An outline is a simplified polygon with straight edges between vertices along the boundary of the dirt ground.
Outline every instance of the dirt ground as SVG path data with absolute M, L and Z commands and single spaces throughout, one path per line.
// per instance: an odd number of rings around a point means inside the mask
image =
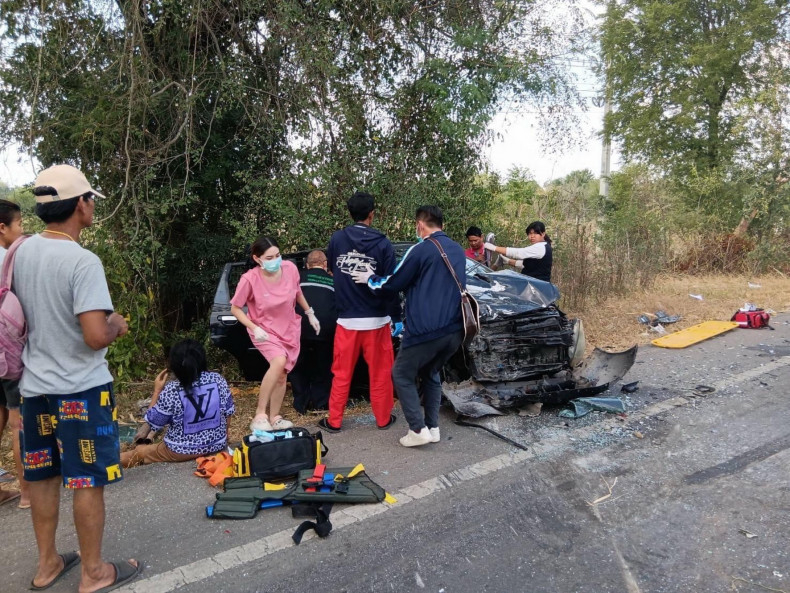
M 661 276 L 652 288 L 612 297 L 604 302 L 581 311 L 566 311 L 569 316 L 582 318 L 584 324 L 588 352 L 597 346 L 609 350 L 620 350 L 635 344 L 644 345 L 659 336 L 637 322 L 636 318 L 642 314 L 650 315 L 661 309 L 670 315 L 680 315 L 682 320 L 665 328 L 670 333 L 707 320 L 729 320 L 733 313 L 747 301 L 772 312 L 784 312 L 790 310 L 790 278 L 777 274 L 770 276 L 756 277 L 715 275 L 697 276 Z M 231 387 L 237 410 L 230 427 L 230 441 L 237 441 L 248 432 L 248 423 L 254 414 L 259 384 L 233 380 Z M 119 421 L 130 424 L 140 419 L 137 401 L 150 396 L 153 385 L 153 376 L 151 381 L 118 386 Z M 284 403 L 283 415 L 299 426 L 311 427 L 324 414 L 316 413 L 301 415 L 292 410 L 290 391 Z M 0 464 L 7 469 L 13 469 L 9 431 L 5 431 L 2 437 Z M 369 405 L 364 402 L 350 404 L 347 414 L 351 417 L 369 413 Z M 702 295 L 700 300 L 689 295 Z
M 790 278 L 777 274 L 772 276 L 756 277 L 712 275 L 698 276 L 659 276 L 654 286 L 647 290 L 639 290 L 625 295 L 615 296 L 596 306 L 590 306 L 584 311 L 565 311 L 571 316 L 583 319 L 588 351 L 596 346 L 610 350 L 620 350 L 635 344 L 643 345 L 660 336 L 635 320 L 641 314 L 651 315 L 662 309 L 669 315 L 681 315 L 681 321 L 665 327 L 668 334 L 708 320 L 729 320 L 735 311 L 747 302 L 766 309 L 769 313 L 790 311 Z M 689 295 L 702 296 L 701 301 Z

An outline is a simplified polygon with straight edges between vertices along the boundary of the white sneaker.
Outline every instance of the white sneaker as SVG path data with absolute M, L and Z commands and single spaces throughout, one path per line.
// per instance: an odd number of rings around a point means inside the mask
M 272 430 L 282 430 L 290 428 L 294 426 L 293 422 L 280 417 L 272 423 Z
M 423 445 L 432 442 L 432 437 L 428 427 L 423 427 L 419 433 L 409 430 L 405 436 L 400 438 L 401 445 L 405 447 L 414 447 Z
M 261 431 L 265 431 L 267 432 L 272 430 L 272 426 L 268 419 L 265 415 L 261 415 L 254 418 L 250 425 L 250 431 L 255 432 L 256 430 Z
M 440 431 L 439 427 L 434 427 L 429 429 L 430 434 L 432 443 L 436 443 L 440 441 Z

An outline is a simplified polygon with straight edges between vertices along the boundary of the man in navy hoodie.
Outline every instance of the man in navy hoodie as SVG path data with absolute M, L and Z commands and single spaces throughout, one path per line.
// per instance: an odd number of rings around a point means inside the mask
M 332 367 L 333 378 L 329 401 L 329 416 L 318 422 L 320 427 L 330 432 L 338 432 L 341 428 L 354 369 L 361 351 L 369 368 L 370 398 L 372 411 L 379 429 L 387 429 L 396 421 L 392 411 L 394 402 L 391 375 L 394 355 L 392 346 L 390 324 L 394 315 L 396 323 L 400 321 L 399 302 L 396 296 L 385 299 L 374 297 L 368 289 L 355 283 L 351 275 L 356 271 L 369 269 L 384 275 L 392 273 L 395 267 L 395 254 L 391 243 L 383 233 L 371 227 L 374 215 L 375 204 L 373 196 L 364 192 L 355 192 L 348 201 L 347 205 L 354 224 L 335 232 L 331 237 L 327 251 L 327 259 L 333 273 L 336 305 L 338 315 Z
M 360 270 L 353 275 L 355 281 L 384 296 L 397 294 L 402 291 L 406 292 L 405 327 L 400 349 L 393 368 L 393 382 L 410 430 L 399 441 L 406 448 L 440 441 L 438 418 L 441 396 L 440 370 L 462 344 L 464 332 L 461 311 L 461 295 L 455 279 L 444 262 L 441 251 L 434 241 L 444 250 L 461 286 L 466 287 L 465 258 L 464 249 L 442 231 L 444 217 L 437 206 L 421 206 L 416 213 L 416 231 L 418 243 L 408 250 L 391 275 L 383 276 L 367 270 Z M 424 415 L 421 409 L 416 379 L 419 379 L 423 397 Z

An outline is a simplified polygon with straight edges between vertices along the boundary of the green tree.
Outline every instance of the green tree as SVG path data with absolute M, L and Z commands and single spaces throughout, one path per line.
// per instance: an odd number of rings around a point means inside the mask
M 738 132 L 745 115 L 744 102 L 759 96 L 778 81 L 774 75 L 789 65 L 786 35 L 789 23 L 788 0 L 619 0 L 608 2 L 601 33 L 601 45 L 606 66 L 607 83 L 614 107 L 605 124 L 605 133 L 621 143 L 626 159 L 638 160 L 671 174 L 686 197 L 689 205 L 719 216 L 731 229 L 743 214 L 742 193 L 736 181 L 735 166 L 738 155 L 749 154 L 755 139 Z
M 259 232 L 279 236 L 283 250 L 324 245 L 331 231 L 346 222 L 345 199 L 356 188 L 370 189 L 379 199 L 379 224 L 395 238 L 410 238 L 414 206 L 429 201 L 445 208 L 450 232 L 462 233 L 467 220 L 486 213 L 490 194 L 475 187 L 490 119 L 503 100 L 554 105 L 569 101 L 573 92 L 553 56 L 567 50 L 577 21 L 549 22 L 543 6 L 531 0 L 442 0 L 432 3 L 398 0 L 234 0 L 230 2 L 110 0 L 13 0 L 0 4 L 0 118 L 0 144 L 18 143 L 33 153 L 43 165 L 66 161 L 78 166 L 112 198 L 99 206 L 101 223 L 90 237 L 107 261 L 119 310 L 155 309 L 138 330 L 149 333 L 153 350 L 161 337 L 155 328 L 185 328 L 207 312 L 222 262 L 243 256 L 245 247 Z M 121 362 L 136 361 L 136 349 Z

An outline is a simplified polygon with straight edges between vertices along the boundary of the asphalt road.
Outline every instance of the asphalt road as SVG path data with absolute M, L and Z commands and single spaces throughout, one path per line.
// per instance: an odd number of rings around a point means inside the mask
M 442 443 L 407 451 L 396 444 L 406 427 L 401 419 L 389 432 L 376 431 L 369 416 L 350 424 L 341 434 L 327 436 L 329 466 L 364 463 L 370 475 L 398 498 L 397 505 L 336 506 L 331 518 L 336 528 L 326 540 L 308 536 L 298 547 L 289 538 L 299 522 L 285 508 L 267 510 L 246 521 L 207 521 L 203 512 L 214 491 L 185 465 L 160 465 L 128 471 L 122 484 L 107 488 L 108 514 L 105 547 L 107 558 L 137 557 L 147 565 L 143 577 L 121 591 L 147 592 L 410 591 L 459 592 L 473 591 L 586 592 L 749 592 L 790 590 L 790 318 L 781 315 L 773 321 L 777 331 L 738 330 L 682 351 L 644 347 L 625 381 L 640 380 L 640 389 L 627 397 L 627 419 L 597 413 L 579 420 L 560 419 L 557 408 L 547 408 L 538 419 L 511 416 L 484 420 L 485 424 L 528 447 L 524 452 L 482 431 L 453 425 L 450 413 L 442 415 Z M 28 515 L 8 505 L 0 507 L 2 592 L 25 591 L 34 570 L 35 547 Z M 68 492 L 62 503 L 59 541 L 62 552 L 76 547 Z M 76 571 L 50 591 L 76 591 Z M 693 389 L 702 384 L 716 391 L 702 396 Z

